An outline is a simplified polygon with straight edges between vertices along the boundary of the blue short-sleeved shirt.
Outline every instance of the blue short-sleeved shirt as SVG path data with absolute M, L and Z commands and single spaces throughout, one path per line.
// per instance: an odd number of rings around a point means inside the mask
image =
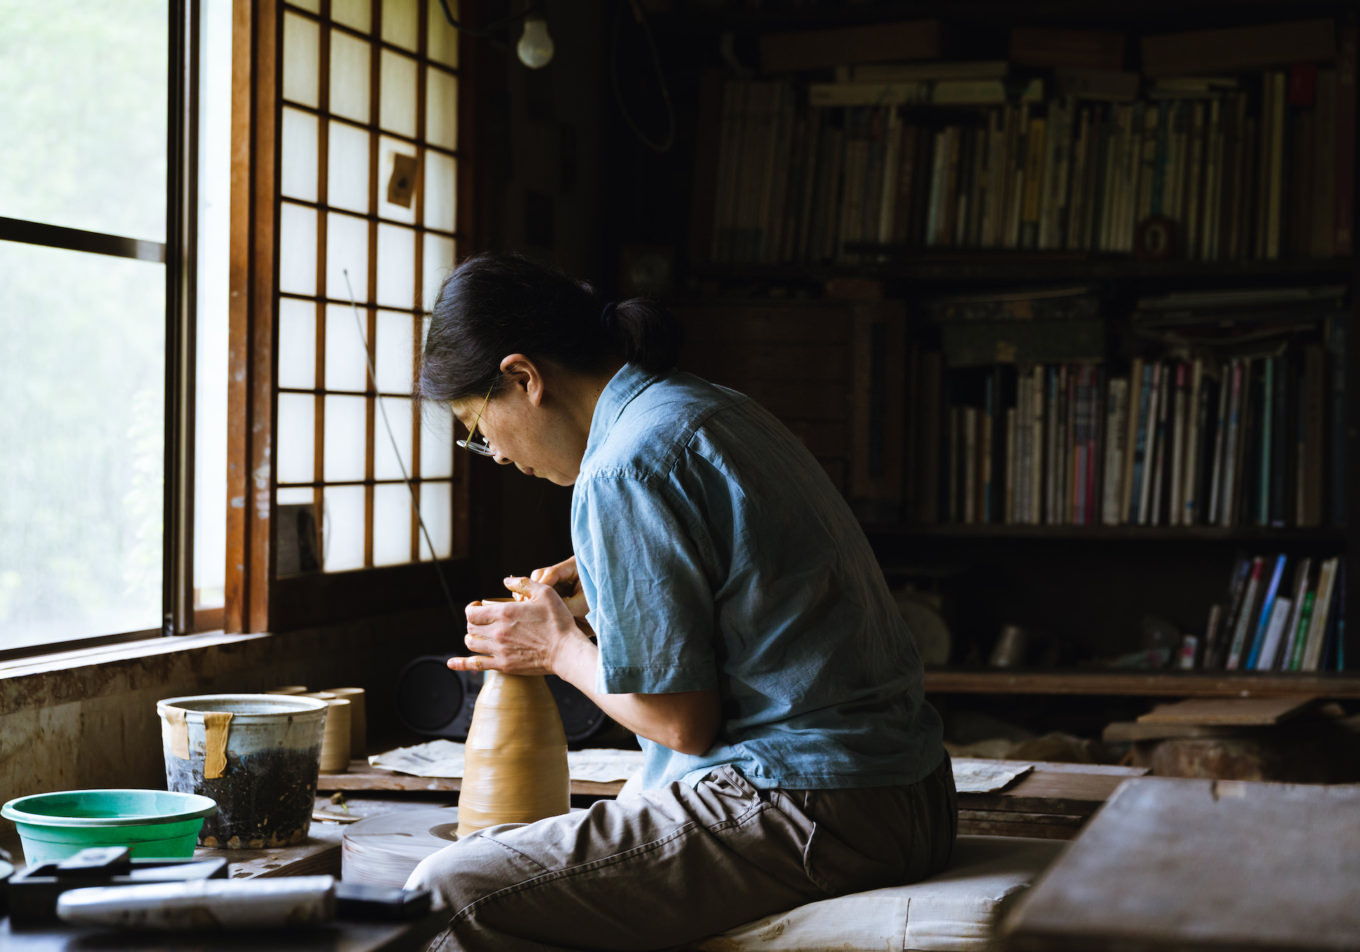
M 835 788 L 914 783 L 930 773 L 942 759 L 941 721 L 923 698 L 921 659 L 858 522 L 817 461 L 790 431 L 751 399 L 685 373 L 652 377 L 630 363 L 613 376 L 596 405 L 572 504 L 572 541 L 601 656 L 597 687 L 607 693 L 660 693 L 718 689 L 724 722 L 714 747 L 697 757 L 645 740 L 644 788 L 658 787 L 679 779 L 695 784 L 714 765 L 735 764 L 756 787 Z

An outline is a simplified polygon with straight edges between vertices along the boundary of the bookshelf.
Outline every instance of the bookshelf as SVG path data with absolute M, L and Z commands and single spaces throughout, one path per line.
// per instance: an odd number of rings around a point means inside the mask
M 1346 516 L 1360 501 L 1349 477 L 1357 463 L 1356 347 L 1351 345 L 1360 267 L 1354 248 L 1356 15 L 1353 3 L 1189 2 L 1086 5 L 1054 0 L 1042 3 L 755 4 L 737 12 L 715 4 L 674 2 L 657 20 L 664 57 L 679 65 L 676 94 L 688 103 L 687 152 L 667 161 L 619 150 L 619 163 L 639 162 L 634 181 L 678 197 L 671 214 L 617 215 L 623 241 L 663 243 L 680 233 L 674 303 L 699 317 L 691 354 L 751 348 L 751 363 L 695 368 L 741 390 L 769 354 L 783 367 L 794 359 L 784 332 L 821 306 L 828 329 L 816 372 L 845 386 L 849 397 L 802 426 L 819 434 L 836 423 L 870 441 L 813 445 L 858 510 L 892 585 L 912 588 L 945 616 L 954 638 L 947 661 L 928 667 L 927 689 L 948 694 L 1211 696 L 1308 693 L 1360 698 L 1360 637 L 1336 620 L 1359 593 L 1360 533 Z M 1309 636 L 1301 595 L 1320 588 L 1324 562 L 1336 571 L 1315 670 L 1289 670 L 1290 635 Z M 1030 399 L 1071 371 L 1060 417 L 1050 388 L 1039 421 L 1068 440 L 1023 454 L 1015 417 L 1034 408 L 1019 392 L 1037 368 Z M 1084 321 L 1029 305 L 1010 322 L 966 302 L 1051 291 L 1087 295 Z M 857 360 L 850 313 L 898 305 L 903 333 L 876 337 Z M 988 655 L 1004 625 L 1021 624 L 1035 639 L 1022 668 L 989 669 Z M 1178 670 L 1178 645 L 1158 668 L 1121 668 L 1168 634 L 1198 638 L 1193 670 Z M 1236 668 L 1204 664 L 1211 605 L 1220 604 L 1218 640 L 1230 642 L 1237 621 L 1246 636 Z M 1286 555 L 1274 595 L 1237 608 L 1254 556 L 1269 567 Z M 1136 439 L 1145 439 L 1146 497 L 1122 487 L 1101 498 L 1117 470 L 1127 485 Z M 1245 664 L 1273 608 L 1280 608 L 1274 666 Z M 1124 381 L 1125 416 L 1111 417 L 1110 381 Z M 733 333 L 744 307 L 765 336 Z M 891 35 L 902 56 L 865 53 Z M 1126 433 L 1128 445 L 1107 459 L 1112 433 Z M 959 473 L 992 476 L 987 493 Z M 950 408 L 978 411 L 961 429 Z M 1224 308 L 1211 302 L 1225 290 L 1242 295 Z M 1331 294 L 1322 305 L 1299 303 L 1311 293 Z M 965 302 L 941 318 L 939 301 Z

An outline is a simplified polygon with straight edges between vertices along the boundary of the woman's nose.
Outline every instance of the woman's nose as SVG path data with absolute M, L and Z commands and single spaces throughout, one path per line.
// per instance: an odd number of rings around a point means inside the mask
M 499 465 L 509 465 L 513 462 L 506 456 L 497 451 L 493 451 L 493 460 Z

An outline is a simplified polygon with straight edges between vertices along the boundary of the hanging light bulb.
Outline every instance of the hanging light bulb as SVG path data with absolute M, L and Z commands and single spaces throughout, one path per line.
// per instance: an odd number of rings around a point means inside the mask
M 537 69 L 547 65 L 552 59 L 554 52 L 553 40 L 548 32 L 546 20 L 541 17 L 529 17 L 524 22 L 524 29 L 516 47 L 518 58 L 526 67 Z

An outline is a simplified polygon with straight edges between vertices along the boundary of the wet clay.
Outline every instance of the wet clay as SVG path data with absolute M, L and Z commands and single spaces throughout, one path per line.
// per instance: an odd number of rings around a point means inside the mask
M 320 745 L 308 749 L 294 750 L 283 749 L 261 751 L 238 756 L 227 752 L 219 776 L 204 777 L 203 761 L 167 757 L 168 789 L 197 791 L 214 799 L 220 808 L 217 814 L 206 818 L 198 839 L 200 846 L 234 849 L 272 848 L 299 844 L 306 840 L 315 798 Z M 305 818 L 299 827 L 298 817 Z
M 543 676 L 508 675 L 488 670 L 476 701 L 466 743 L 464 772 L 458 802 L 459 837 L 498 823 L 525 823 L 568 812 L 571 807 L 565 733 L 555 700 Z

